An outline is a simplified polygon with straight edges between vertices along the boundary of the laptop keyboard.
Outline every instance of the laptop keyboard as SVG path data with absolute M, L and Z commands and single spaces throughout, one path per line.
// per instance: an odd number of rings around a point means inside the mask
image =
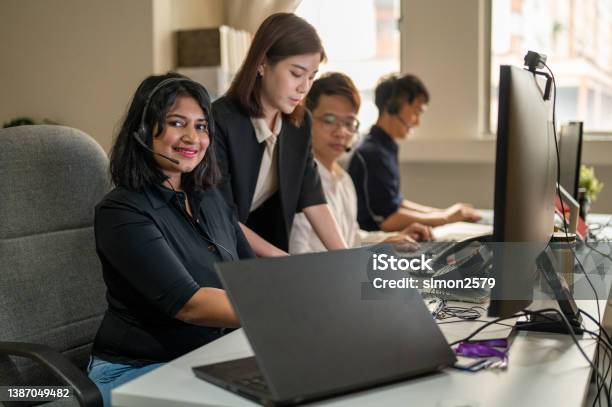
M 422 289 L 421 292 L 425 297 L 433 297 L 449 301 L 454 301 L 472 303 L 480 304 L 484 303 L 489 299 L 490 295 L 488 291 L 483 289 L 449 289 L 445 290 L 439 289 Z
M 236 380 L 235 383 L 241 386 L 263 393 L 269 393 L 269 389 L 265 380 L 261 374 L 254 375 Z
M 443 251 L 456 244 L 456 242 L 448 241 L 439 242 L 437 241 L 427 241 L 425 242 L 419 242 L 419 247 L 413 250 L 407 251 L 397 251 L 401 256 L 407 258 L 415 258 L 420 257 L 422 253 L 423 255 L 428 256 L 434 257 L 442 253 Z
M 242 395 L 257 400 L 270 398 L 270 390 L 260 370 L 254 357 L 248 357 L 214 364 L 195 367 L 193 369 L 196 376 L 204 380 L 210 381 L 211 377 L 224 384 L 223 386 L 232 389 L 237 388 Z

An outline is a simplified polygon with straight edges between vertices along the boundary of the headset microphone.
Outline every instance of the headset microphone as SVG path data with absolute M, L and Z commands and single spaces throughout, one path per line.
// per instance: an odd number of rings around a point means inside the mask
M 411 128 L 400 115 L 399 113 L 396 113 L 395 116 L 400 122 L 403 125 L 407 132 L 408 132 L 412 129 Z
M 344 149 L 345 153 L 350 153 L 353 149 L 353 148 L 357 143 L 357 141 L 359 137 L 359 135 L 357 131 L 355 131 L 351 137 L 347 145 L 346 145 Z
M 156 152 L 145 144 L 140 138 L 138 132 L 134 132 L 133 135 L 137 142 L 144 148 L 154 154 L 166 159 L 167 160 L 177 165 L 181 162 L 177 160 L 169 157 L 163 154 Z

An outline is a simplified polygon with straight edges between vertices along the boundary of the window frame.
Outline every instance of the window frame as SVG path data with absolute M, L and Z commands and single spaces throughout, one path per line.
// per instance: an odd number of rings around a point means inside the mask
M 483 131 L 481 133 L 481 139 L 496 139 L 496 129 L 492 129 L 491 110 L 491 96 L 492 45 L 491 41 L 492 33 L 492 0 L 481 1 L 481 11 L 483 32 L 482 33 L 480 54 L 483 55 L 483 61 L 484 65 L 483 69 L 482 78 L 483 82 L 481 96 L 485 102 L 481 105 L 483 115 L 481 123 Z M 584 131 L 583 135 L 585 141 L 612 141 L 612 128 L 608 131 Z M 556 123 L 558 129 L 561 123 Z

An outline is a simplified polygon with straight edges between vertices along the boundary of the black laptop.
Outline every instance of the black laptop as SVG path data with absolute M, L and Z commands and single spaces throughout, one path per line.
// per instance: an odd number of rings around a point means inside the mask
M 399 289 L 401 296 L 386 292 L 372 292 L 372 249 L 361 248 L 338 251 L 276 258 L 267 258 L 217 264 L 216 268 L 254 352 L 253 357 L 194 367 L 195 376 L 265 405 L 289 405 L 363 389 L 433 372 L 454 363 L 455 356 L 417 291 L 409 288 Z

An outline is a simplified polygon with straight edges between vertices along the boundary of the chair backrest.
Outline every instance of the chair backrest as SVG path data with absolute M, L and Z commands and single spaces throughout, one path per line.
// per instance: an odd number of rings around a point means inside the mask
M 82 369 L 86 366 L 92 342 L 106 308 L 105 289 L 100 264 L 95 251 L 93 227 L 94 208 L 109 189 L 108 160 L 104 151 L 92 138 L 80 131 L 66 127 L 41 125 L 0 129 L 0 341 L 12 341 L 45 344 L 64 354 Z M 0 357 L 0 384 L 37 383 L 52 383 L 52 377 L 28 360 Z

